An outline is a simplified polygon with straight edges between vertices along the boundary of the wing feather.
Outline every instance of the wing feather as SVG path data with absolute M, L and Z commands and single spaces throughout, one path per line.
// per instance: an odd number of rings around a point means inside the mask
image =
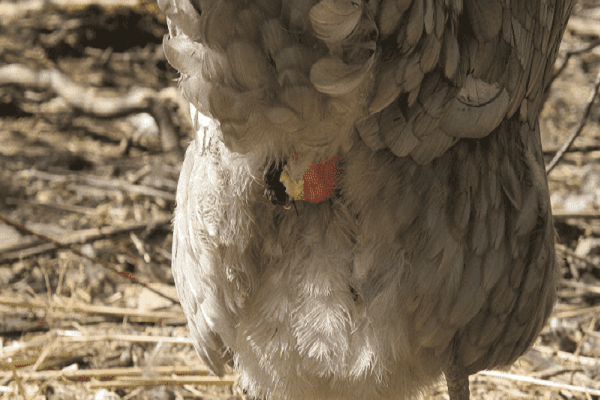
M 189 186 L 195 184 L 191 181 L 194 171 L 196 145 L 200 145 L 203 141 L 193 142 L 189 148 L 182 169 L 177 192 L 177 211 L 175 215 L 174 225 L 175 229 L 173 237 L 173 259 L 172 268 L 180 302 L 190 324 L 190 331 L 196 350 L 202 359 L 212 372 L 221 377 L 225 372 L 225 365 L 231 363 L 231 356 L 227 354 L 221 336 L 210 327 L 206 318 L 206 314 L 202 312 L 202 308 L 206 306 L 206 298 L 208 291 L 200 275 L 186 273 L 188 265 L 199 265 L 202 261 L 206 262 L 206 257 L 202 257 L 201 245 L 193 241 L 196 236 L 194 222 L 187 217 L 196 214 L 189 211 L 189 206 L 193 207 L 193 200 L 189 199 L 188 194 L 194 193 Z
M 422 150 L 415 151 L 421 162 L 434 159 L 444 153 L 428 144 L 427 135 L 438 126 L 451 137 L 484 137 L 496 129 L 503 119 L 514 114 L 526 99 L 537 111 L 548 66 L 541 60 L 551 60 L 572 4 L 561 2 L 554 7 L 552 2 L 539 1 L 465 0 L 466 1 L 414 0 L 408 9 L 406 1 L 397 3 L 396 13 L 388 14 L 393 2 L 384 0 L 376 20 L 382 22 L 382 38 L 397 36 L 397 41 L 382 41 L 383 54 L 391 54 L 386 45 L 402 49 L 376 70 L 376 84 L 368 113 L 383 112 L 382 106 L 402 108 L 407 116 L 408 125 L 422 113 L 432 113 L 445 116 L 432 124 L 413 128 L 413 135 L 421 139 Z M 428 82 L 430 74 L 434 74 L 439 68 L 443 73 L 443 80 L 438 85 L 450 85 L 457 90 L 444 103 L 420 107 L 416 112 L 410 109 L 420 100 L 413 94 Z M 486 84 L 496 89 L 493 101 L 485 96 L 479 98 L 471 86 L 474 80 L 479 87 Z M 391 138 L 387 125 L 379 125 L 379 133 L 387 138 L 386 143 L 394 143 L 396 148 L 405 149 Z M 400 70 L 397 75 L 403 77 L 394 81 L 387 78 L 389 63 L 398 65 Z M 470 26 L 459 25 L 458 20 L 461 13 L 466 13 Z M 404 25 L 399 18 L 405 10 L 410 16 Z M 420 65 L 420 74 L 415 74 L 412 65 Z M 432 157 L 422 157 L 428 147 Z M 446 145 L 450 146 L 455 142 L 448 140 Z M 533 126 L 533 120 L 528 116 L 529 123 Z M 554 9 L 560 9 L 555 18 Z M 436 135 L 428 140 L 438 140 Z M 405 151 L 395 154 L 405 156 Z

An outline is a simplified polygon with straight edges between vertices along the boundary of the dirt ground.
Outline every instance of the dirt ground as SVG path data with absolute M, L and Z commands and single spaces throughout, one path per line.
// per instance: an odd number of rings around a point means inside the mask
M 233 375 L 219 379 L 210 375 L 191 347 L 184 316 L 178 303 L 170 268 L 172 230 L 170 225 L 178 176 L 191 131 L 185 104 L 175 91 L 177 74 L 166 62 L 161 45 L 167 24 L 154 3 L 148 0 L 46 0 L 0 1 L 0 399 L 244 399 Z M 548 176 L 559 239 L 559 254 L 565 260 L 555 313 L 532 349 L 507 372 L 483 372 L 471 377 L 472 399 L 600 399 L 600 135 L 600 113 L 596 102 L 585 108 L 600 71 L 600 1 L 580 1 L 568 28 L 556 67 L 557 72 L 540 119 L 547 164 L 572 133 L 583 127 L 575 142 Z M 425 398 L 446 399 L 445 385 L 440 383 Z

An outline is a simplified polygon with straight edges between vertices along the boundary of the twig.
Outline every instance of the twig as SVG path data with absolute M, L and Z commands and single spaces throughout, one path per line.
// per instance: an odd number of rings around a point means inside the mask
M 72 213 L 77 213 L 89 216 L 96 214 L 98 212 L 94 208 L 81 206 L 70 204 L 60 204 L 52 202 L 44 202 L 33 200 L 27 202 L 29 205 L 53 209 L 60 211 Z
M 107 378 L 130 377 L 142 376 L 147 372 L 145 368 L 134 367 L 130 368 L 99 369 L 89 370 L 77 370 L 47 371 L 37 371 L 33 372 L 28 375 L 29 380 L 43 380 L 64 378 L 69 380 L 86 381 L 95 378 L 107 379 Z M 152 373 L 159 375 L 167 375 L 167 380 L 169 375 L 203 376 L 210 375 L 207 367 L 201 368 L 192 368 L 188 366 L 152 366 Z M 12 371 L 0 372 L 0 377 L 8 376 L 14 373 Z
M 185 337 L 154 336 L 138 335 L 112 334 L 94 335 L 81 335 L 81 332 L 77 331 L 70 331 L 58 330 L 54 333 L 60 337 L 68 338 L 69 342 L 83 342 L 102 341 L 102 342 L 111 340 L 114 341 L 124 341 L 140 343 L 155 343 L 159 342 L 173 344 L 194 344 L 193 338 Z
M 600 366 L 600 360 L 590 357 L 579 356 L 575 356 L 571 353 L 562 351 L 556 351 L 555 349 L 545 346 L 540 345 L 536 345 L 531 351 L 548 354 L 548 355 L 555 356 L 564 361 L 575 363 L 588 367 L 594 367 Z
M 580 292 L 579 295 L 588 294 L 596 294 L 600 295 L 600 287 L 579 282 L 575 282 L 562 279 L 560 285 L 576 289 Z
M 50 251 L 60 247 L 73 251 L 76 254 L 91 261 L 96 262 L 105 263 L 105 261 L 100 259 L 91 257 L 74 250 L 70 246 L 76 244 L 82 244 L 101 239 L 114 235 L 126 233 L 133 231 L 146 229 L 156 226 L 166 225 L 171 223 L 171 217 L 165 217 L 154 221 L 141 223 L 137 222 L 129 222 L 119 225 L 115 225 L 76 231 L 62 235 L 58 238 L 50 238 L 42 234 L 7 217 L 0 214 L 0 220 L 8 224 L 13 226 L 21 231 L 35 236 L 44 241 L 49 242 Z M 10 252 L 17 251 L 24 247 L 18 243 L 13 246 L 3 247 L 0 253 L 0 263 L 9 261 L 13 256 Z M 22 254 L 17 254 L 16 258 L 22 257 Z M 30 246 L 40 242 L 27 244 Z
M 22 384 L 22 381 L 17 371 L 15 366 L 12 361 L 12 359 L 9 359 L 8 362 L 13 378 L 17 383 L 19 390 L 23 396 L 26 400 L 30 400 L 29 399 Z
M 142 335 L 120 334 L 111 334 L 85 335 L 78 331 L 70 331 L 57 329 L 49 332 L 45 335 L 46 337 L 55 336 L 67 343 L 83 343 L 96 342 L 117 341 L 141 343 L 155 343 L 160 342 L 170 344 L 193 344 L 193 339 L 186 337 L 152 336 Z M 13 345 L 2 348 L 2 355 L 5 357 L 13 357 L 19 354 L 35 348 L 44 346 L 49 339 L 32 340 L 24 343 L 18 342 Z
M 594 100 L 597 95 L 600 88 L 600 69 L 596 76 L 594 84 L 594 88 L 591 92 L 585 104 L 583 117 L 580 120 L 579 125 L 574 132 L 563 145 L 555 155 L 546 168 L 546 173 L 549 174 L 554 168 L 563 156 L 570 146 L 579 135 L 583 129 L 591 113 L 592 105 Z
M 570 51 L 566 53 L 564 61 L 557 71 L 553 75 L 550 81 L 547 85 L 548 88 L 555 80 L 565 69 L 571 57 L 576 55 L 580 55 L 588 52 L 599 46 L 600 46 L 600 39 L 596 39 L 581 49 Z
M 581 366 L 576 366 L 566 367 L 561 365 L 557 365 L 547 369 L 530 373 L 529 377 L 530 376 L 533 378 L 546 380 L 549 378 L 565 374 L 571 374 L 575 372 L 585 372 L 585 368 Z
M 34 177 L 40 179 L 47 180 L 55 183 L 66 182 L 73 182 L 85 184 L 95 187 L 122 191 L 162 199 L 168 201 L 175 201 L 175 196 L 173 193 L 159 190 L 148 186 L 134 184 L 118 179 L 109 179 L 88 175 L 79 175 L 75 174 L 67 175 L 59 175 L 33 169 L 19 171 L 18 178 L 30 178 Z
M 146 112 L 153 116 L 161 130 L 163 150 L 168 151 L 175 149 L 178 145 L 178 139 L 169 112 L 166 108 L 167 101 L 173 101 L 171 88 L 157 92 L 151 88 L 133 87 L 126 94 L 116 97 L 102 96 L 97 88 L 91 87 L 86 87 L 75 82 L 56 69 L 49 69 L 37 71 L 31 69 L 24 65 L 18 64 L 12 64 L 0 67 L 0 87 L 2 86 L 14 84 L 37 90 L 51 90 L 66 101 L 74 108 L 98 118 L 116 118 Z
M 553 212 L 553 218 L 555 221 L 558 220 L 562 220 L 575 218 L 584 219 L 600 219 L 600 213 L 569 213 L 557 212 Z
M 53 340 L 48 346 L 44 346 L 35 363 L 31 368 L 28 374 L 25 376 L 24 381 L 29 381 L 32 374 L 36 372 L 42 364 L 48 357 L 52 351 L 56 348 L 58 344 L 58 340 Z
M 120 276 L 123 276 L 144 287 L 158 295 L 173 302 L 178 303 L 178 300 L 170 297 L 153 288 L 149 285 L 136 279 L 132 274 L 125 274 L 119 271 L 109 263 L 96 257 L 91 257 L 82 253 L 77 250 L 72 248 L 71 244 L 79 244 L 103 238 L 108 236 L 161 225 L 170 224 L 171 218 L 164 218 L 146 223 L 127 223 L 120 226 L 112 226 L 90 229 L 76 232 L 63 236 L 58 240 L 51 239 L 8 218 L 0 213 L 0 220 L 15 227 L 20 230 L 34 235 L 43 240 L 49 242 L 33 249 L 23 250 L 5 254 L 0 254 L 0 263 L 8 261 L 12 259 L 17 259 L 33 254 L 31 250 L 35 250 L 37 254 L 47 251 L 52 251 L 61 247 L 73 252 L 79 256 L 94 262 L 100 263 L 103 268 Z
M 568 151 L 569 152 L 579 152 L 584 153 L 591 152 L 600 151 L 600 145 L 583 145 L 581 146 L 571 146 Z M 547 149 L 543 151 L 544 156 L 548 156 L 553 155 L 560 149 Z
M 596 323 L 597 319 L 596 317 L 592 317 L 592 319 L 589 324 L 587 329 L 583 330 L 584 334 L 578 341 L 576 351 L 575 349 L 574 356 L 579 356 L 581 352 L 583 345 L 587 342 L 590 335 L 592 333 Z
M 588 314 L 589 315 L 594 315 L 600 312 L 600 305 L 589 307 L 584 307 L 563 311 L 557 311 L 552 315 L 556 318 L 570 318 Z
M 600 265 L 599 265 L 588 258 L 577 255 L 574 251 L 563 245 L 558 243 L 554 246 L 568 256 L 585 263 L 587 265 L 594 268 L 600 268 Z
M 578 16 L 571 16 L 567 25 L 567 29 L 573 31 L 576 35 L 581 36 L 585 36 L 600 37 L 600 26 L 597 19 L 593 18 L 586 18 Z
M 111 118 L 130 115 L 134 113 L 147 112 L 157 92 L 149 88 L 134 87 L 121 97 L 112 97 L 102 96 L 97 88 L 83 86 L 73 81 L 56 69 L 50 69 L 35 71 L 23 65 L 17 64 L 10 64 L 0 68 L 0 86 L 15 84 L 32 89 L 41 90 L 51 90 L 63 98 L 72 106 L 96 117 Z
M 132 309 L 107 306 L 101 306 L 80 304 L 68 305 L 59 304 L 49 299 L 41 300 L 16 296 L 9 297 L 7 296 L 0 296 L 0 304 L 12 307 L 21 307 L 46 309 L 51 308 L 55 310 L 67 313 L 67 315 L 71 313 L 98 314 L 107 316 L 132 318 L 143 321 L 161 322 L 171 324 L 186 324 L 187 322 L 183 312 L 172 311 L 166 312 L 156 312 L 140 311 Z
M 564 390 L 568 390 L 577 392 L 588 393 L 596 396 L 600 396 L 600 390 L 566 384 L 545 380 L 538 379 L 525 376 L 501 372 L 499 371 L 481 371 L 475 376 L 485 376 L 508 379 L 514 381 L 532 384 Z
M 144 243 L 134 232 L 130 232 L 130 238 L 137 250 L 140 255 L 144 260 L 146 263 L 150 263 L 152 261 L 151 258 L 150 254 L 145 250 Z
M 233 386 L 236 380 L 236 376 L 227 375 L 222 377 L 208 376 L 187 376 L 150 378 L 135 378 L 123 379 L 107 382 L 93 382 L 89 384 L 89 389 L 135 387 L 153 385 L 186 385 L 191 384 L 209 386 Z
M 43 12 L 44 8 L 51 4 L 51 6 L 69 9 L 75 7 L 84 7 L 90 5 L 98 5 L 103 7 L 122 6 L 134 7 L 142 2 L 138 0 L 54 0 L 47 0 L 43 1 L 32 1 L 8 2 L 0 2 L 0 21 L 4 24 L 13 19 L 22 18 L 28 13 Z

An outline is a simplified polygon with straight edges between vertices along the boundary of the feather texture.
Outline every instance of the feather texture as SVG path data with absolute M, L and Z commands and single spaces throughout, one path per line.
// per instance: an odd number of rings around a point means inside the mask
M 241 372 L 241 384 L 252 397 L 292 399 L 400 399 L 416 397 L 454 364 L 467 374 L 510 364 L 530 346 L 552 310 L 557 262 L 554 249 L 554 233 L 537 120 L 541 99 L 574 0 L 158 0 L 169 21 L 169 34 L 163 43 L 168 61 L 181 72 L 180 87 L 190 103 L 196 138 L 187 151 L 180 178 L 174 224 L 173 271 L 179 295 L 198 353 L 215 374 L 223 374 L 230 365 Z M 265 199 L 264 172 L 275 165 L 296 211 Z

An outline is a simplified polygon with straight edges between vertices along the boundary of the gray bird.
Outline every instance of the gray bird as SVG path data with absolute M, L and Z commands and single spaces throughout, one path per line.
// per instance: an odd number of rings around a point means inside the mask
M 189 103 L 196 136 L 185 156 L 178 187 L 173 240 L 173 275 L 198 354 L 215 374 L 222 375 L 230 365 L 240 373 L 240 384 L 253 399 L 415 399 L 445 374 L 451 399 L 469 399 L 468 376 L 482 370 L 510 365 L 531 346 L 553 308 L 558 265 L 554 245 L 555 238 L 538 124 L 541 101 L 574 0 L 157 0 L 170 25 L 163 47 L 170 63 L 181 72 L 180 86 Z

